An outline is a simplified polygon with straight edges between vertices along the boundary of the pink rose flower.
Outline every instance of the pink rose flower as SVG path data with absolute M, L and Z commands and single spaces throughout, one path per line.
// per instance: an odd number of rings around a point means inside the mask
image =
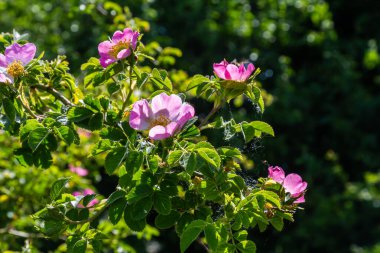
M 88 188 L 86 189 L 82 192 L 78 191 L 73 192 L 72 195 L 75 196 L 85 196 L 93 194 L 94 194 L 96 193 L 92 190 Z M 100 202 L 98 201 L 100 200 L 94 199 L 90 201 L 86 207 L 91 207 Z M 81 204 L 80 203 L 77 207 L 83 208 L 84 206 Z
M 123 59 L 131 55 L 132 51 L 136 49 L 137 41 L 140 33 L 129 28 L 127 28 L 122 31 L 116 31 L 113 36 L 111 40 L 101 42 L 98 46 L 98 49 L 100 57 L 100 63 L 104 69 L 111 64 L 121 59 Z
M 74 165 L 69 164 L 69 168 L 71 172 L 75 173 L 80 176 L 87 176 L 88 174 L 88 170 L 84 168 L 80 167 L 72 166 Z
M 273 167 L 274 166 L 270 166 L 268 169 L 268 177 L 272 179 L 278 183 L 282 184 L 285 190 L 285 192 L 290 193 L 291 197 L 295 199 L 294 203 L 304 203 L 305 201 L 304 197 L 304 193 L 307 187 L 307 182 L 304 182 L 301 177 L 297 174 L 293 173 L 289 174 L 285 177 L 285 173 L 281 167 L 277 166 Z
M 36 46 L 32 43 L 28 43 L 24 45 L 19 45 L 18 43 L 14 43 L 5 49 L 4 55 L 0 53 L 0 82 L 7 83 L 13 83 L 15 78 L 21 76 L 24 72 L 24 67 L 34 58 L 36 51 Z
M 180 97 L 174 94 L 169 96 L 165 93 L 161 93 L 153 98 L 150 105 L 147 100 L 143 99 L 134 103 L 133 108 L 130 114 L 129 123 L 132 128 L 138 130 L 149 130 L 149 137 L 154 140 L 160 140 L 168 138 L 172 136 L 185 125 L 187 121 L 194 117 L 195 112 L 193 107 L 187 103 L 183 103 Z
M 230 80 L 240 82 L 245 82 L 250 76 L 255 69 L 254 65 L 251 63 L 248 64 L 246 69 L 244 65 L 244 64 L 237 65 L 230 63 L 229 63 L 225 60 L 221 61 L 223 62 L 213 64 L 213 68 L 216 75 L 220 78 L 226 80 Z

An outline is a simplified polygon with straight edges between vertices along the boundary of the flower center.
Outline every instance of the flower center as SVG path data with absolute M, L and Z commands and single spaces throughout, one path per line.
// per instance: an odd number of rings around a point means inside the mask
M 128 49 L 130 48 L 130 43 L 126 41 L 119 41 L 119 42 L 111 47 L 110 54 L 110 55 L 116 59 L 118 54 L 121 50 Z
M 151 128 L 158 125 L 164 126 L 164 127 L 168 125 L 171 121 L 170 119 L 163 115 L 159 115 L 159 116 L 155 118 L 155 119 L 151 121 L 150 126 Z
M 24 72 L 24 68 L 21 62 L 22 61 L 15 61 L 8 65 L 8 66 L 6 70 L 8 74 L 14 78 L 15 78 L 23 74 Z

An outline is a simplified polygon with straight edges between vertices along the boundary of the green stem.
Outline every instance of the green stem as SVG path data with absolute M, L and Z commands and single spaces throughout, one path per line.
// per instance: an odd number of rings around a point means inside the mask
M 130 65 L 129 72 L 129 89 L 126 97 L 121 109 L 118 114 L 119 118 L 121 118 L 125 110 L 125 109 L 129 103 L 129 100 L 131 96 L 133 91 L 132 84 L 132 75 L 133 67 L 134 66 Z
M 210 112 L 201 122 L 199 126 L 199 127 L 202 131 L 202 127 L 206 125 L 207 124 L 209 119 L 220 109 L 222 104 L 223 104 L 222 102 L 218 103 L 216 102 L 218 101 L 215 101 L 213 109 Z
M 105 203 L 103 207 L 95 214 L 91 217 L 85 220 L 75 221 L 74 221 L 70 219 L 65 216 L 64 217 L 64 221 L 71 224 L 83 224 L 89 222 L 91 222 L 96 219 L 99 215 L 103 213 L 109 205 L 110 204 Z
M 75 106 L 75 104 L 71 102 L 71 101 L 61 94 L 56 90 L 52 87 L 39 84 L 34 84 L 30 86 L 47 92 L 54 96 L 57 99 L 61 101 L 64 105 L 69 106 Z

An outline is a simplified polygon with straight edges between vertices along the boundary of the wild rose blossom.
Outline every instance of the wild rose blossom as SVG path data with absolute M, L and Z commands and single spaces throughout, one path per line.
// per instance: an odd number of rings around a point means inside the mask
M 87 176 L 88 174 L 88 170 L 84 168 L 77 166 L 79 167 L 75 166 L 74 166 L 70 164 L 69 164 L 69 170 L 74 173 L 75 173 L 80 176 Z
M 240 82 L 245 82 L 250 76 L 255 69 L 254 65 L 251 63 L 248 64 L 246 68 L 244 64 L 241 64 L 237 65 L 233 63 L 229 63 L 225 60 L 221 61 L 223 62 L 213 64 L 213 68 L 216 75 L 220 78 L 226 80 L 230 80 Z
M 245 64 L 236 65 L 232 63 L 229 63 L 225 60 L 221 61 L 223 62 L 213 64 L 213 68 L 216 75 L 220 78 L 226 80 L 230 80 L 240 82 L 245 82 L 250 76 L 255 69 L 254 65 L 252 63 L 248 63 L 247 68 L 243 65 Z
M 77 191 L 73 192 L 72 195 L 75 196 L 85 196 L 93 194 L 94 194 L 96 193 L 92 190 L 88 188 L 86 189 L 84 189 L 83 192 Z M 90 201 L 86 207 L 91 207 L 100 202 L 98 201 L 100 200 L 94 199 Z M 85 207 L 81 204 L 79 204 L 78 207 L 82 208 Z
M 147 100 L 143 99 L 134 103 L 130 114 L 129 123 L 132 128 L 138 130 L 149 130 L 149 137 L 154 140 L 160 140 L 168 138 L 172 136 L 184 126 L 187 121 L 194 117 L 195 112 L 193 107 L 187 103 L 183 103 L 180 97 L 174 94 L 169 96 L 165 93 L 161 93 L 153 98 L 150 104 Z
M 286 177 L 284 171 L 281 167 L 277 166 L 273 167 L 274 166 L 270 166 L 268 169 L 268 177 L 272 179 L 278 183 L 282 184 L 285 190 L 285 192 L 290 193 L 291 197 L 295 199 L 294 203 L 304 203 L 305 201 L 304 197 L 304 193 L 307 187 L 307 182 L 304 182 L 301 177 L 297 174 L 293 173 L 289 174 Z
M 22 75 L 25 71 L 24 67 L 34 58 L 36 51 L 36 46 L 32 43 L 28 43 L 24 45 L 19 45 L 18 43 L 14 43 L 5 49 L 4 55 L 0 53 L 0 82 L 7 83 L 13 83 L 14 79 Z
M 111 64 L 119 60 L 126 58 L 131 55 L 132 51 L 136 49 L 136 47 L 139 35 L 139 32 L 133 30 L 129 28 L 127 28 L 122 31 L 116 31 L 113 36 L 111 40 L 106 41 L 102 42 L 98 45 L 98 49 L 100 57 L 100 63 L 104 69 Z

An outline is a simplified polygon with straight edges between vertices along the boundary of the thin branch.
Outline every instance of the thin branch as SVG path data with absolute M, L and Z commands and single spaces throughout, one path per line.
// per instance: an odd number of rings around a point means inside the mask
M 30 115 L 31 116 L 36 119 L 37 119 L 41 118 L 41 116 L 37 116 L 30 108 L 29 106 L 25 104 L 21 98 L 21 97 L 19 94 L 16 98 L 20 103 L 22 106 Z
M 59 100 L 65 105 L 71 106 L 75 106 L 75 104 L 71 102 L 71 101 L 61 94 L 56 90 L 53 88 L 52 87 L 39 84 L 33 84 L 32 87 L 34 87 L 38 89 L 43 90 L 49 93 L 55 97 L 55 98 Z
M 46 237 L 42 234 L 36 233 L 29 233 L 22 231 L 17 230 L 12 228 L 2 228 L 4 229 L 0 229 L 0 234 L 9 234 L 25 238 L 44 238 Z

